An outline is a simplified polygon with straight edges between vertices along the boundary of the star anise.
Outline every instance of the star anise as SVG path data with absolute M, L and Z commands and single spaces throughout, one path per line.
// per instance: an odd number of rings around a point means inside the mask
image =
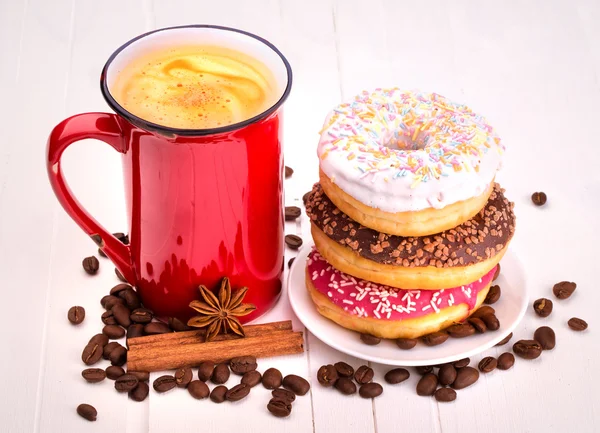
M 244 316 L 255 310 L 256 306 L 252 304 L 242 302 L 248 288 L 244 287 L 236 291 L 232 295 L 231 285 L 228 278 L 224 277 L 221 283 L 220 289 L 217 297 L 203 285 L 199 286 L 200 293 L 204 302 L 196 300 L 192 301 L 189 306 L 201 314 L 191 318 L 188 322 L 188 326 L 200 328 L 207 327 L 206 341 L 211 341 L 221 332 L 227 333 L 230 330 L 239 336 L 244 337 L 245 333 L 243 328 L 237 317 Z

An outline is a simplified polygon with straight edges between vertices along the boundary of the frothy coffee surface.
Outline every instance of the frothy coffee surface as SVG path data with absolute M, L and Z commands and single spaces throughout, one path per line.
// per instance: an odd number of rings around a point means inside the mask
M 120 105 L 133 114 L 145 120 L 169 127 L 187 129 L 203 129 L 221 127 L 243 121 L 261 113 L 276 103 L 279 93 L 275 79 L 265 65 L 244 53 L 216 46 L 183 46 L 161 51 L 156 51 L 134 60 L 118 73 L 110 89 L 112 95 Z

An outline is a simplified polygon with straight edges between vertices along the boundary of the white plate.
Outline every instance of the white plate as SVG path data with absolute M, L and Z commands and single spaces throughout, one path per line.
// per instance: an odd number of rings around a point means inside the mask
M 528 304 L 525 274 L 522 265 L 515 254 L 509 249 L 501 261 L 502 270 L 496 283 L 502 287 L 502 298 L 493 306 L 501 325 L 499 330 L 460 339 L 449 339 L 444 343 L 435 347 L 429 347 L 420 343 L 412 350 L 400 350 L 392 340 L 383 340 L 379 345 L 370 346 L 361 342 L 358 333 L 346 329 L 319 314 L 311 299 L 305 286 L 305 268 L 307 257 L 313 245 L 309 242 L 300 252 L 293 264 L 288 281 L 289 300 L 296 315 L 312 334 L 328 345 L 344 353 L 363 359 L 383 364 L 407 366 L 433 365 L 450 362 L 475 355 L 493 346 L 514 330 L 524 315 Z

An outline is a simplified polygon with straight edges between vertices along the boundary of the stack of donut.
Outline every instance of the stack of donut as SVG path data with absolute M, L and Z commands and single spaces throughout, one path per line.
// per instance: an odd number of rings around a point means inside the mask
M 504 147 L 487 121 L 464 105 L 452 102 L 437 94 L 406 92 L 393 88 L 360 93 L 352 102 L 339 105 L 326 118 L 319 144 L 320 180 L 306 198 L 306 208 L 315 245 L 309 256 L 306 267 L 306 283 L 308 291 L 321 314 L 346 328 L 384 338 L 414 338 L 438 331 L 467 318 L 485 299 L 500 260 L 506 251 L 515 229 L 513 206 L 495 180 Z

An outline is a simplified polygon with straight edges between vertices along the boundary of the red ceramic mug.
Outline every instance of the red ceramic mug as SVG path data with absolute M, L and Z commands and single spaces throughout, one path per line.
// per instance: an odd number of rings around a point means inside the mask
M 108 60 L 101 74 L 101 91 L 108 104 L 116 113 L 85 113 L 68 118 L 55 127 L 47 142 L 47 170 L 54 192 L 67 213 L 99 246 L 113 262 L 128 282 L 136 286 L 145 306 L 161 317 L 177 317 L 185 321 L 193 314 L 188 304 L 199 297 L 198 284 L 215 288 L 222 277 L 229 277 L 234 289 L 244 286 L 249 288 L 245 301 L 256 305 L 258 310 L 243 318 L 246 322 L 264 313 L 275 304 L 280 294 L 283 265 L 283 224 L 282 195 L 283 191 L 282 118 L 282 106 L 291 89 L 292 75 L 289 63 L 277 48 L 262 38 L 240 30 L 216 26 L 198 25 L 162 29 L 144 34 L 123 45 Z M 139 55 L 156 48 L 192 42 L 216 45 L 244 52 L 261 61 L 271 70 L 280 93 L 278 101 L 264 112 L 243 122 L 213 129 L 193 130 L 170 128 L 146 121 L 126 111 L 111 95 L 111 85 L 118 70 Z M 124 245 L 93 218 L 74 197 L 63 177 L 60 160 L 63 152 L 72 142 L 89 138 L 102 140 L 122 154 L 128 216 L 130 245 Z

